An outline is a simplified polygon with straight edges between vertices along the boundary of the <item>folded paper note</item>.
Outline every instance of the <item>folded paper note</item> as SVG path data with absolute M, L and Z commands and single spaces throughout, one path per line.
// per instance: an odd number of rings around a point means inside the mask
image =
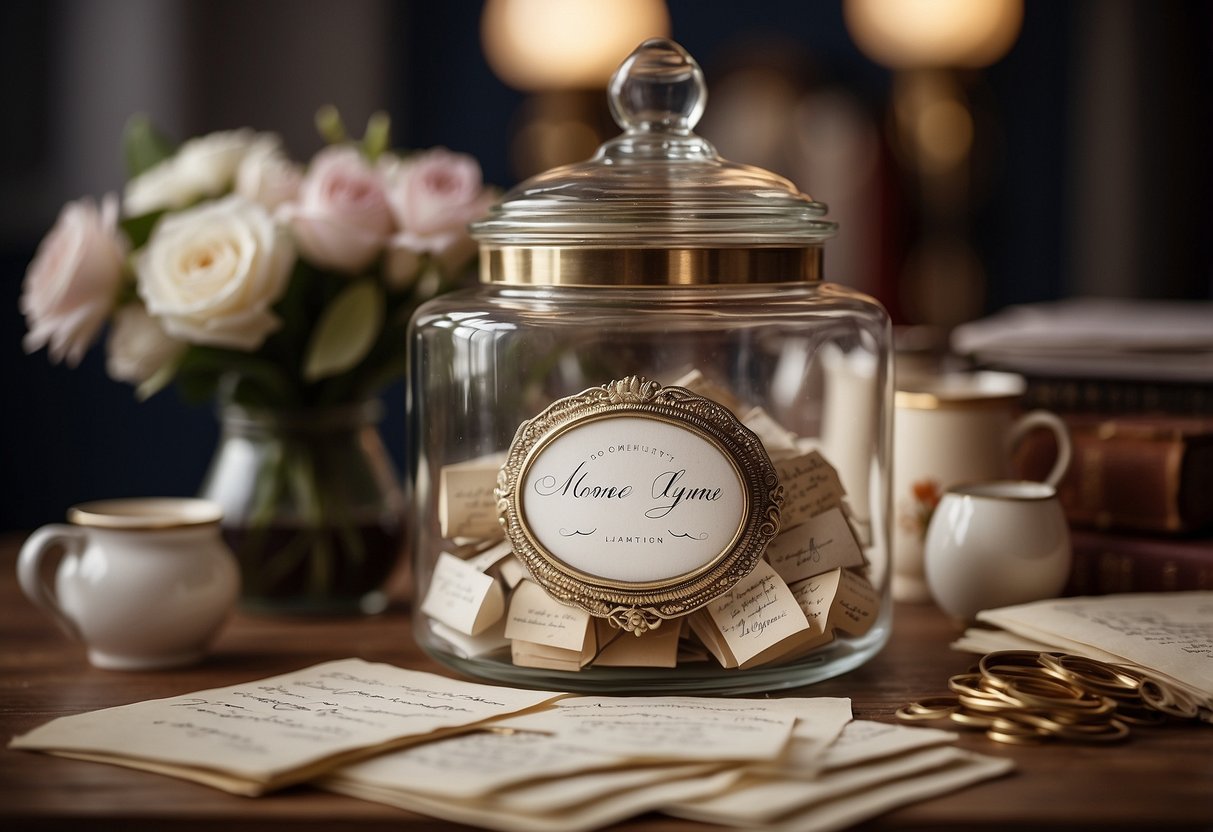
M 238 794 L 253 795 L 313 778 L 346 762 L 468 729 L 494 719 L 534 708 L 563 694 L 545 691 L 526 691 L 455 681 L 436 675 L 348 658 L 253 682 L 60 718 L 11 741 L 10 747 L 117 764 L 192 780 Z
M 421 607 L 422 613 L 464 635 L 475 636 L 485 631 L 500 620 L 504 613 L 504 593 L 499 582 L 473 565 L 446 552 L 441 552 L 438 557 L 427 593 Z
M 705 609 L 694 614 L 690 620 L 691 628 L 724 667 L 746 668 L 771 661 L 807 646 L 825 642 L 829 640 L 822 628 L 807 620 L 791 591 L 769 564 L 761 560 L 750 574 L 725 594 L 710 602 Z
M 845 492 L 835 468 L 817 450 L 800 453 L 774 461 L 780 482 L 784 488 L 784 504 L 781 517 L 781 528 L 785 531 L 811 518 L 842 505 Z
M 766 552 L 767 561 L 788 585 L 837 568 L 861 567 L 865 565 L 863 552 L 841 508 L 835 506 L 776 536 L 769 545 Z
M 563 604 L 548 595 L 540 585 L 524 579 L 514 590 L 510 600 L 505 633 L 507 638 L 554 647 L 580 654 L 593 645 L 593 630 L 591 614 L 580 608 Z
M 441 535 L 449 540 L 467 538 L 479 540 L 500 538 L 503 533 L 497 520 L 496 499 L 494 493 L 498 473 L 505 455 L 496 454 L 445 466 L 440 471 L 438 510 Z

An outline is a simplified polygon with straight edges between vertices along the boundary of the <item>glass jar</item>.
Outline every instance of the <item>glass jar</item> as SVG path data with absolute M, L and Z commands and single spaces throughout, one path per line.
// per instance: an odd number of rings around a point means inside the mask
M 258 409 L 229 404 L 221 409 L 222 432 L 200 494 L 222 505 L 222 531 L 241 568 L 241 606 L 256 612 L 298 614 L 352 614 L 381 612 L 388 602 L 384 587 L 405 551 L 404 501 L 395 471 L 377 428 L 383 409 L 377 400 L 305 410 Z
M 412 455 L 417 640 L 431 655 L 461 672 L 516 684 L 580 691 L 745 692 L 804 685 L 854 668 L 881 649 L 890 628 L 888 447 L 891 391 L 889 318 L 874 299 L 821 280 L 822 244 L 835 230 L 822 206 L 770 172 L 724 161 L 692 130 L 707 98 L 699 66 L 678 44 L 656 38 L 639 46 L 610 82 L 610 106 L 624 132 L 586 162 L 549 171 L 519 185 L 472 231 L 481 244 L 481 286 L 433 300 L 416 311 L 410 330 L 409 431 Z

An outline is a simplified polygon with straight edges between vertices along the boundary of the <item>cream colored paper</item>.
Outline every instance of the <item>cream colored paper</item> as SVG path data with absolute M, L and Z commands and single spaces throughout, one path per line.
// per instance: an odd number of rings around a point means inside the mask
M 746 766 L 746 773 L 809 778 L 814 777 L 823 766 L 828 750 L 836 745 L 852 718 L 850 699 L 841 698 L 817 697 L 812 698 L 788 697 L 769 700 L 771 707 L 788 710 L 797 717 L 791 740 L 782 755 L 774 761 L 751 763 Z
M 579 654 L 592 642 L 593 632 L 590 614 L 582 609 L 560 603 L 554 599 L 539 585 L 531 581 L 523 580 L 514 590 L 510 600 L 505 633 L 507 638 L 573 651 Z
M 771 760 L 779 756 L 790 741 L 796 714 L 767 700 L 717 699 L 698 697 L 624 697 L 584 696 L 558 701 L 555 707 L 498 722 L 499 727 L 550 733 L 569 744 L 578 744 L 595 753 L 619 755 L 641 760 L 713 762 Z
M 684 818 L 754 830 L 825 830 L 841 829 L 899 806 L 940 794 L 1004 773 L 1014 767 L 1011 761 L 977 755 L 953 747 L 925 749 L 880 760 L 869 765 L 837 770 L 823 775 L 815 781 L 768 779 L 745 779 L 718 796 L 683 803 L 662 810 Z
M 597 753 L 579 744 L 569 744 L 557 737 L 538 733 L 522 732 L 480 731 L 415 746 L 343 767 L 329 777 L 384 789 L 399 789 L 428 795 L 432 797 L 465 798 L 484 796 L 496 791 L 530 781 L 554 777 L 564 778 L 587 771 L 606 770 L 625 764 L 629 758 Z
M 1147 594 L 1121 594 L 1099 597 L 1050 600 L 979 612 L 978 620 L 1033 639 L 1053 644 L 1060 639 L 1092 647 L 1142 667 L 1156 671 L 1213 697 L 1213 591 Z
M 504 832 L 584 832 L 605 827 L 663 805 L 718 792 L 736 780 L 736 771 L 715 771 L 709 765 L 645 770 L 651 785 L 617 790 L 615 777 L 604 775 L 602 790 L 611 790 L 606 797 L 547 814 L 512 812 L 495 800 L 461 801 L 436 799 L 414 793 L 391 789 L 377 789 L 347 782 L 325 784 L 326 788 L 350 796 L 382 803 L 452 821 Z
M 736 415 L 741 412 L 741 402 L 726 388 L 708 379 L 696 368 L 684 375 L 668 386 L 681 387 L 690 391 L 695 394 L 712 400 L 726 407 Z
M 514 589 L 524 580 L 528 579 L 530 575 L 525 565 L 515 556 L 511 555 L 497 563 L 497 569 L 502 579 L 508 588 Z
M 592 661 L 596 650 L 593 626 L 587 630 L 586 640 L 581 650 L 572 650 L 516 639 L 511 640 L 511 656 L 513 665 L 576 672 Z
M 440 471 L 438 510 L 441 535 L 448 539 L 469 538 L 475 540 L 500 538 L 503 533 L 497 519 L 495 489 L 499 470 L 505 454 L 494 454 L 489 456 L 445 466 Z
M 464 658 L 478 658 L 510 647 L 511 641 L 504 637 L 505 621 L 503 617 L 483 632 L 475 636 L 469 636 L 452 629 L 437 621 L 430 621 L 429 625 L 433 633 L 447 643 L 454 654 Z
M 774 569 L 789 585 L 836 568 L 860 567 L 865 564 L 864 555 L 849 523 L 839 507 L 834 507 L 780 534 L 772 540 L 766 551 L 766 558 Z
M 741 422 L 759 437 L 772 460 L 794 457 L 799 454 L 796 434 L 786 429 L 776 421 L 761 407 L 754 407 L 741 417 Z
M 1002 776 L 1014 768 L 1013 761 L 948 748 L 957 758 L 952 762 L 919 774 L 885 782 L 807 808 L 791 814 L 768 826 L 745 827 L 763 832 L 832 832 L 845 829 L 897 808 L 952 792 L 986 780 Z
M 863 636 L 875 622 L 881 601 L 880 596 L 867 580 L 854 572 L 844 569 L 836 569 L 793 585 L 791 591 L 803 614 L 816 626 L 821 626 L 824 615 L 825 627 L 855 636 Z
M 348 658 L 262 680 L 165 699 L 143 702 L 57 719 L 13 740 L 9 747 L 77 755 L 140 768 L 147 768 L 238 793 L 252 795 L 314 777 L 332 767 L 392 748 L 462 730 L 494 718 L 538 706 L 562 694 L 543 691 L 524 691 L 455 681 L 436 675 Z
M 824 457 L 816 450 L 801 454 L 798 449 L 794 456 L 774 461 L 780 483 L 784 488 L 784 503 L 781 514 L 781 528 L 785 531 L 833 508 L 841 507 L 845 492 L 836 471 Z
M 739 667 L 745 668 L 766 662 L 797 649 L 807 643 L 820 639 L 823 633 L 808 622 L 786 584 L 765 561 L 759 561 L 754 570 L 726 593 L 709 603 L 704 610 L 711 622 L 721 635 L 728 650 Z
M 682 620 L 663 621 L 659 627 L 648 631 L 639 636 L 611 625 L 609 621 L 595 618 L 598 652 L 593 661 L 595 666 L 647 667 L 662 667 L 671 668 L 677 666 Z
M 909 726 L 865 720 L 854 720 L 845 727 L 838 738 L 822 755 L 822 769 L 833 770 L 865 764 L 888 757 L 955 742 L 959 737 L 958 733 L 934 728 Z
M 512 544 L 507 540 L 502 540 L 491 545 L 487 548 L 480 547 L 482 551 L 474 552 L 465 558 L 467 564 L 478 571 L 488 573 L 504 559 L 512 555 Z
M 468 636 L 479 635 L 501 619 L 504 612 L 504 592 L 496 579 L 480 571 L 471 564 L 446 552 L 440 552 L 421 609 L 424 614 L 458 632 Z

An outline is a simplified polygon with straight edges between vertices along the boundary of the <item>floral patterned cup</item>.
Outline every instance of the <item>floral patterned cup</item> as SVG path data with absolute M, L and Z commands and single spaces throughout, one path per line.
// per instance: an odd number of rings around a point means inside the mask
M 1031 430 L 1044 427 L 1057 435 L 1058 457 L 1045 482 L 1055 487 L 1069 465 L 1072 446 L 1064 423 L 1054 414 L 1040 409 L 1016 417 L 1016 405 L 1023 391 L 1023 378 L 1014 374 L 982 372 L 969 374 L 947 374 L 926 378 L 897 391 L 895 398 L 893 465 L 893 596 L 900 601 L 927 601 L 930 597 L 924 577 L 923 542 L 933 513 L 948 487 L 959 484 L 1008 478 L 1012 448 Z

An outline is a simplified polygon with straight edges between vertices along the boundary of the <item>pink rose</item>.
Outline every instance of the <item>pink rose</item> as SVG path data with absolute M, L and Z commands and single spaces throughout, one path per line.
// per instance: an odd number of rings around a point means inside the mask
M 284 213 L 302 254 L 316 265 L 344 272 L 355 273 L 365 269 L 381 253 L 392 230 L 392 218 L 379 175 L 367 162 L 357 149 L 347 146 L 330 146 L 317 154 L 305 176 L 296 202 L 285 207 Z
M 177 359 L 186 348 L 186 344 L 168 335 L 158 321 L 148 313 L 144 305 L 136 301 L 121 306 L 114 313 L 107 342 L 106 359 L 107 373 L 115 380 L 141 385 Z
M 446 270 L 453 270 L 472 256 L 476 248 L 468 233 L 468 224 L 484 215 L 496 197 L 483 184 L 481 168 L 474 157 L 436 147 L 403 160 L 394 159 L 384 165 L 388 200 L 399 230 L 390 241 L 389 280 L 397 284 L 404 276 L 390 273 L 393 262 L 408 263 L 407 251 L 432 254 Z
M 42 242 L 26 273 L 20 305 L 29 329 L 22 345 L 28 353 L 47 345 L 52 362 L 65 361 L 75 367 L 93 342 L 113 307 L 123 276 L 123 266 L 128 244 L 117 228 L 118 202 L 111 194 L 98 206 L 90 199 L 82 199 L 64 206 L 55 224 Z

